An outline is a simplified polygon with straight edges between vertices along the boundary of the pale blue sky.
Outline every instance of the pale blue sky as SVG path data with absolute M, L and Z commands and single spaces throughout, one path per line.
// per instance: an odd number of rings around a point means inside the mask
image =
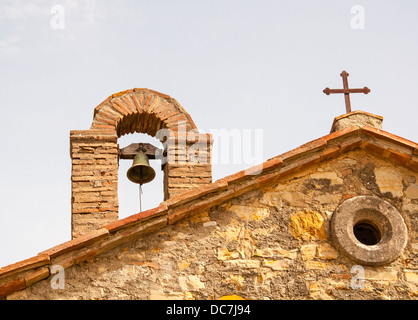
M 0 89 L 1 97 L 0 138 L 2 150 L 0 161 L 0 266 L 28 258 L 48 248 L 70 239 L 71 164 L 69 152 L 69 131 L 90 128 L 94 107 L 113 93 L 136 87 L 149 88 L 171 95 L 187 110 L 201 131 L 241 129 L 263 129 L 263 161 L 329 133 L 333 118 L 346 112 L 342 95 L 326 96 L 322 91 L 325 87 L 342 88 L 340 72 L 345 69 L 350 73 L 349 82 L 351 87 L 369 86 L 372 93 L 351 95 L 351 107 L 384 116 L 383 129 L 414 141 L 418 141 L 416 88 L 418 84 L 418 2 L 414 0 L 390 1 L 338 1 L 334 0 L 302 1 L 144 1 L 74 0 L 34 1 L 0 0 Z M 128 182 L 124 174 L 131 163 L 125 162 L 120 167 L 120 216 L 125 217 L 138 211 L 137 186 Z M 144 186 L 144 209 L 152 208 L 162 200 L 161 175 L 159 171 L 155 183 Z M 213 165 L 214 181 L 251 165 L 230 163 Z M 51 29 L 51 9 L 55 4 L 64 7 L 64 29 Z M 355 15 L 350 11 L 355 4 L 364 7 L 364 29 L 353 29 L 351 23 Z M 142 138 L 135 135 L 120 138 L 121 146 Z

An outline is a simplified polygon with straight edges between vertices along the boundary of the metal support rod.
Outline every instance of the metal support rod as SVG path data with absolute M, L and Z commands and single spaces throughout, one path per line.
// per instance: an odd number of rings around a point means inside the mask
M 140 168 L 140 175 L 139 192 L 139 196 L 140 208 L 140 212 L 142 212 L 142 204 L 141 200 L 142 192 L 142 187 L 143 181 L 142 179 L 143 175 L 143 171 L 141 166 Z
M 142 212 L 142 204 L 141 200 L 142 190 L 142 186 L 143 185 L 139 184 L 139 198 L 140 208 L 140 212 Z

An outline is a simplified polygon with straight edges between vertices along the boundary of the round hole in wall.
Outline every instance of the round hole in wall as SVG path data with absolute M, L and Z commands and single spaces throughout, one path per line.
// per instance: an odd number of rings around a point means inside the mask
M 405 247 L 408 239 L 408 230 L 403 218 L 399 211 L 392 205 L 388 202 L 377 197 L 369 196 L 358 196 L 346 200 L 339 205 L 331 217 L 330 226 L 330 230 L 333 242 L 338 249 L 349 258 L 362 265 L 375 266 L 388 264 L 398 258 Z
M 381 234 L 379 230 L 372 222 L 368 221 L 360 221 L 355 224 L 353 228 L 353 232 L 357 240 L 366 245 L 375 245 L 379 243 L 381 239 Z

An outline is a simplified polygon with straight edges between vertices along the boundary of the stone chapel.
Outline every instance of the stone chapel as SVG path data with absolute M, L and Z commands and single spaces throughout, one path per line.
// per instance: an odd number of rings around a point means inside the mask
M 133 89 L 111 95 L 96 107 L 90 129 L 70 131 L 72 239 L 25 260 L 0 268 L 0 299 L 75 299 L 208 300 L 231 299 L 266 300 L 296 299 L 418 299 L 418 144 L 382 130 L 383 117 L 362 111 L 349 112 L 336 118 L 329 133 L 256 166 L 212 182 L 211 151 L 213 140 L 210 134 L 201 133 L 186 110 L 170 96 L 148 89 Z M 121 153 L 117 141 L 122 135 L 135 132 L 146 133 L 165 143 L 164 186 L 164 201 L 153 208 L 122 219 L 118 218 L 118 163 Z

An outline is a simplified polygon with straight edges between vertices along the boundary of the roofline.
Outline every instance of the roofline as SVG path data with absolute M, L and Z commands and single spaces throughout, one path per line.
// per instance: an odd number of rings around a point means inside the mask
M 88 260 L 111 249 L 168 225 L 173 224 L 189 216 L 220 204 L 244 193 L 277 183 L 280 178 L 302 170 L 320 162 L 334 158 L 344 153 L 357 149 L 361 149 L 394 162 L 418 172 L 418 144 L 385 131 L 368 126 L 361 127 L 353 126 L 332 133 L 307 143 L 297 148 L 270 159 L 261 164 L 225 177 L 215 182 L 173 197 L 163 202 L 157 207 L 114 222 L 75 239 L 68 241 L 44 251 L 31 258 L 0 268 L 0 299 L 4 299 L 12 293 L 24 289 L 41 280 L 48 278 L 51 274 L 51 267 L 58 264 L 65 268 Z

